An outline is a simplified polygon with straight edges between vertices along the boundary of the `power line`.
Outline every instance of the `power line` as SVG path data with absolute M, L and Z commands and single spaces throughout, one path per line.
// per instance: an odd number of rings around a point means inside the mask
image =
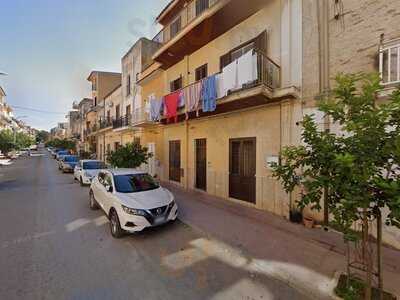
M 23 110 L 36 112 L 40 113 L 51 114 L 60 114 L 65 115 L 65 113 L 63 112 L 56 112 L 43 110 L 31 108 L 18 106 L 13 105 L 10 107 L 17 109 Z

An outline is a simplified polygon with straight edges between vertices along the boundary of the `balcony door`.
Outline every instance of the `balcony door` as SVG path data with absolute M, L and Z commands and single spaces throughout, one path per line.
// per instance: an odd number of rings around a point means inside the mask
M 196 17 L 200 15 L 202 13 L 207 9 L 209 8 L 209 0 L 196 0 Z
M 229 149 L 229 197 L 255 204 L 256 202 L 256 138 L 242 138 L 240 139 L 231 139 Z
M 195 185 L 197 189 L 200 189 L 206 191 L 207 189 L 207 150 L 206 152 L 207 146 L 207 140 L 205 139 L 196 139 L 195 142 L 195 156 L 196 180 Z
M 169 144 L 169 180 L 177 182 L 181 182 L 181 144 L 179 140 L 177 141 L 170 141 Z

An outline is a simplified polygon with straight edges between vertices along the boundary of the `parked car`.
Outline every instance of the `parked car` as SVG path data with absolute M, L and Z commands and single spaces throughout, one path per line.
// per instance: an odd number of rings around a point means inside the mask
M 68 172 L 70 173 L 74 172 L 74 170 L 79 161 L 79 160 L 78 156 L 72 155 L 66 155 L 62 157 L 59 162 L 60 166 L 60 170 L 64 173 Z
M 74 170 L 74 179 L 78 180 L 82 186 L 85 185 L 90 185 L 93 179 L 97 176 L 100 171 L 100 170 L 105 169 L 107 168 L 103 161 L 95 160 L 81 160 L 77 165 Z
M 56 148 L 51 152 L 52 157 L 56 159 L 58 151 L 59 152 L 60 151 L 64 151 L 64 149 Z
M 116 238 L 122 237 L 126 231 L 131 233 L 141 231 L 146 228 L 161 225 L 176 220 L 178 212 L 178 208 L 172 193 L 166 189 L 160 186 L 152 176 L 146 173 L 130 169 L 117 169 L 113 170 L 101 170 L 92 182 L 89 193 L 90 199 L 89 204 L 91 209 L 102 208 L 110 220 L 110 227 L 112 236 Z
M 69 151 L 62 150 L 64 151 L 58 151 L 56 154 L 56 160 L 58 160 L 58 161 L 64 157 L 65 156 L 70 154 Z
M 31 151 L 37 151 L 38 150 L 38 146 L 35 144 L 33 145 L 32 145 L 29 147 Z

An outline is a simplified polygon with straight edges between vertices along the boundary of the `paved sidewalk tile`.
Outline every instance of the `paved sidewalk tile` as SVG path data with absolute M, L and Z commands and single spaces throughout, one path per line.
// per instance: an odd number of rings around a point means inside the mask
M 239 250 L 251 259 L 250 264 L 280 280 L 286 281 L 297 289 L 309 293 L 316 298 L 331 298 L 336 276 L 341 271 L 345 271 L 345 248 L 341 234 L 321 229 L 308 229 L 301 225 L 291 223 L 283 218 L 259 210 L 196 191 L 188 191 L 167 182 L 163 184 L 173 192 L 180 207 L 180 219 L 189 225 Z M 384 273 L 385 289 L 400 296 L 400 251 L 384 247 L 383 252 Z

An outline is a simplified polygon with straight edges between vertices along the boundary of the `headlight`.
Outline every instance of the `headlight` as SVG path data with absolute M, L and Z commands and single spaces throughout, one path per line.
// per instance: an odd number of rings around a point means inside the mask
M 143 210 L 130 208 L 123 205 L 121 205 L 125 213 L 126 212 L 128 214 L 141 216 L 145 216 L 146 214 L 147 213 Z

